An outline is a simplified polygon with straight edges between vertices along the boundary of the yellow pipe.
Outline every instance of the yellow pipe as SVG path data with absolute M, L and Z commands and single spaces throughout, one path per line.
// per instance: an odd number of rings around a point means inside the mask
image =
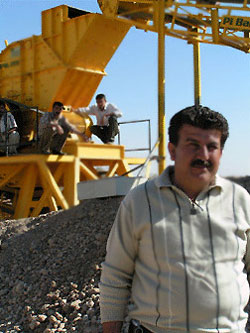
M 165 168 L 166 160 L 165 162 L 166 148 L 165 123 L 165 0 L 158 0 L 158 128 L 159 146 L 158 150 L 159 154 L 159 160 L 158 171 L 160 175 Z
M 193 45 L 193 52 L 194 70 L 194 101 L 195 105 L 200 105 L 201 103 L 201 81 L 200 62 L 200 44 L 199 42 L 195 42 Z

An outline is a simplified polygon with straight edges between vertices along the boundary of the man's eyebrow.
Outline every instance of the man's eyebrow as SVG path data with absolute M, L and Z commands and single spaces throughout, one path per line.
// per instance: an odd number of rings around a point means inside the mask
M 187 137 L 186 140 L 186 142 L 190 142 L 199 143 L 199 139 L 198 139 L 191 137 Z M 211 145 L 218 145 L 220 144 L 216 141 L 212 141 L 207 143 L 209 145 L 213 144 Z
M 192 137 L 187 137 L 186 140 L 187 142 L 191 141 L 192 142 L 198 142 L 199 140 Z

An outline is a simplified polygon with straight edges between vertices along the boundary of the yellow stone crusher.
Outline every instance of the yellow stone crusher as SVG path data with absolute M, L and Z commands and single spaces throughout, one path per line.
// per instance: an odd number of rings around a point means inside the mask
M 0 96 L 7 104 L 9 110 L 15 117 L 21 137 L 21 142 L 18 155 L 0 157 L 0 201 L 1 209 L 12 213 L 15 219 L 30 216 L 36 216 L 46 209 L 51 210 L 66 209 L 79 203 L 77 195 L 77 185 L 80 181 L 100 179 L 100 168 L 107 170 L 105 176 L 109 177 L 126 174 L 130 171 L 129 164 L 136 164 L 141 163 L 146 159 L 126 159 L 123 145 L 109 145 L 83 142 L 77 137 L 71 136 L 64 147 L 65 156 L 43 155 L 37 153 L 37 135 L 39 119 L 43 113 L 51 109 L 54 101 L 61 101 L 66 105 L 76 108 L 82 106 L 88 106 L 100 82 L 105 75 L 105 67 L 128 31 L 131 25 L 111 19 L 100 14 L 94 14 L 64 5 L 62 5 L 42 12 L 42 34 L 14 42 L 9 45 L 0 53 Z M 78 116 L 67 108 L 63 112 L 66 117 L 81 130 L 90 136 L 88 129 L 92 123 L 91 118 Z
M 106 75 L 105 68 L 114 53 L 130 28 L 134 26 L 145 31 L 152 31 L 158 33 L 158 116 L 159 172 L 165 168 L 165 79 L 164 75 L 165 53 L 165 35 L 185 40 L 194 46 L 194 101 L 199 104 L 201 95 L 200 74 L 200 43 L 224 45 L 249 53 L 250 49 L 250 9 L 249 0 L 183 0 L 178 1 L 170 0 L 97 0 L 103 14 L 95 14 L 63 5 L 42 12 L 42 32 L 40 36 L 34 36 L 9 44 L 0 54 L 0 97 L 4 98 L 17 121 L 21 137 L 20 155 L 0 158 L 0 206 L 13 210 L 14 218 L 36 216 L 46 207 L 50 210 L 65 209 L 78 203 L 77 192 L 77 183 L 83 180 L 92 180 L 99 179 L 98 167 L 103 166 L 107 168 L 106 177 L 117 175 L 129 174 L 129 164 L 143 164 L 146 159 L 126 158 L 124 146 L 84 143 L 73 137 L 68 139 L 64 148 L 68 155 L 64 156 L 49 155 L 47 156 L 36 154 L 37 134 L 37 124 L 42 112 L 50 111 L 53 102 L 57 100 L 75 108 L 88 105 L 92 99 L 101 80 Z M 91 123 L 91 118 L 80 119 L 69 110 L 65 110 L 63 114 L 79 127 L 86 131 Z

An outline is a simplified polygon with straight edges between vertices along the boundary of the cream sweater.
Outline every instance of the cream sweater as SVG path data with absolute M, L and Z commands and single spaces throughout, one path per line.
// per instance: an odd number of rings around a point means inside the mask
M 244 310 L 249 298 L 249 286 L 244 265 L 250 271 L 249 231 L 250 227 L 250 196 L 242 187 L 217 176 L 214 186 L 199 194 L 195 204 L 179 189 L 170 183 L 168 168 L 157 178 L 137 187 L 126 196 L 121 205 L 107 243 L 107 253 L 100 282 L 101 296 L 101 322 L 123 320 L 131 294 L 133 303 L 129 307 L 129 317 L 139 320 L 145 327 L 156 333 L 171 332 L 244 332 L 248 314 Z

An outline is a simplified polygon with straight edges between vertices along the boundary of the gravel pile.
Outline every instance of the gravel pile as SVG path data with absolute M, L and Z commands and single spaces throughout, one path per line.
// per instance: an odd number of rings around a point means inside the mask
M 123 197 L 115 198 L 86 200 L 81 204 L 67 211 L 54 212 L 34 218 L 0 221 L 0 332 L 12 333 L 17 332 L 26 333 L 72 332 L 95 333 L 102 332 L 100 321 L 99 302 L 99 291 L 98 284 L 100 277 L 100 265 L 105 256 L 106 241 L 120 203 Z M 250 177 L 232 179 L 244 186 L 250 191 Z
M 99 291 L 98 284 L 100 276 L 100 265 L 105 256 L 106 241 L 122 197 L 115 198 L 87 200 L 78 206 L 66 211 L 55 212 L 33 218 L 0 222 L 0 321 L 0 332 L 41 332 L 45 333 L 56 332 L 101 332 L 99 305 Z

